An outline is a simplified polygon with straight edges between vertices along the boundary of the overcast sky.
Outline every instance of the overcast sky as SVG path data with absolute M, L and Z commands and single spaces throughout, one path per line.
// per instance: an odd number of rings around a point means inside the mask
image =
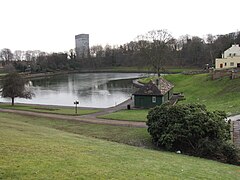
M 132 41 L 137 35 L 144 34 L 149 30 L 158 29 L 167 29 L 176 38 L 184 34 L 195 35 L 202 37 L 209 33 L 215 35 L 228 33 L 240 30 L 240 22 L 239 18 L 240 14 L 240 0 L 0 0 L 0 49 L 5 48 L 9 48 L 12 50 L 39 50 L 51 52 L 67 51 L 75 47 L 75 34 L 86 33 L 90 34 L 90 46 L 98 44 L 105 46 L 106 44 L 117 45 Z

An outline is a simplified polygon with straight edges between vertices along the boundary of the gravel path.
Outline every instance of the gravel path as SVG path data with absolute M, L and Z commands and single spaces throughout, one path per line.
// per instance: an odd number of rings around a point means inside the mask
M 233 132 L 233 143 L 240 148 L 240 115 L 234 115 L 236 116 L 231 116 L 227 118 L 231 119 L 232 123 L 233 127 L 232 125 L 233 129 L 232 128 Z
M 126 107 L 127 105 L 132 103 L 132 100 L 130 99 L 122 103 L 117 106 L 109 108 L 103 109 L 103 111 L 87 115 L 78 116 L 62 115 L 57 114 L 43 113 L 26 111 L 7 109 L 1 109 L 0 107 L 0 112 L 14 113 L 23 115 L 32 116 L 43 117 L 56 119 L 69 120 L 77 121 L 86 123 L 99 124 L 111 125 L 118 126 L 125 126 L 132 127 L 145 128 L 147 127 L 145 122 L 140 122 L 117 120 L 112 120 L 102 119 L 96 118 L 96 116 L 105 114 L 117 111 L 122 109 L 126 109 Z
M 118 111 L 122 109 L 127 109 L 127 105 L 131 105 L 132 108 L 133 106 L 133 102 L 130 98 L 128 100 L 114 107 L 103 109 L 99 112 L 91 114 L 79 116 L 61 115 L 57 114 L 43 113 L 26 111 L 7 109 L 1 109 L 0 107 L 0 112 L 13 113 L 30 116 L 34 116 L 41 117 L 57 119 L 62 120 L 78 121 L 80 122 L 96 124 L 101 124 L 119 126 L 135 127 L 140 128 L 145 128 L 147 127 L 145 122 L 139 122 L 120 120 L 113 120 L 101 119 L 97 118 L 97 116 L 106 114 Z M 233 116 L 227 117 L 232 120 L 233 124 L 233 138 L 234 144 L 235 144 L 240 147 L 240 115 L 237 115 Z

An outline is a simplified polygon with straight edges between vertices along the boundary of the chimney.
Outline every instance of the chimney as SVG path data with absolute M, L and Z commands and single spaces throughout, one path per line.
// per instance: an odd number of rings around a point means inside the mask
M 156 85 L 159 90 L 161 89 L 160 79 L 156 79 Z

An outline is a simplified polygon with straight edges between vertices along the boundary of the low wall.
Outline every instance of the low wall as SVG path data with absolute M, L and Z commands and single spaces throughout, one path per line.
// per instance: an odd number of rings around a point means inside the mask
M 233 79 L 240 78 L 240 70 L 238 69 L 230 69 L 226 70 L 213 70 L 211 73 L 210 71 L 212 80 L 219 79 L 225 77 L 230 77 L 228 78 Z

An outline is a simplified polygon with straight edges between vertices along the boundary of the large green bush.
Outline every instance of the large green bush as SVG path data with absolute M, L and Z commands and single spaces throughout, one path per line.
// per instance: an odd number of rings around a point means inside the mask
M 160 147 L 164 148 L 168 150 L 176 151 L 180 151 L 187 154 L 216 159 L 227 162 L 234 163 L 237 161 L 237 149 L 230 143 L 227 142 L 230 140 L 230 122 L 226 122 L 226 113 L 219 111 L 211 112 L 207 111 L 204 105 L 191 104 L 185 105 L 177 105 L 173 106 L 168 104 L 164 104 L 164 105 L 156 107 L 150 110 L 147 119 L 148 131 L 152 137 L 155 144 Z

